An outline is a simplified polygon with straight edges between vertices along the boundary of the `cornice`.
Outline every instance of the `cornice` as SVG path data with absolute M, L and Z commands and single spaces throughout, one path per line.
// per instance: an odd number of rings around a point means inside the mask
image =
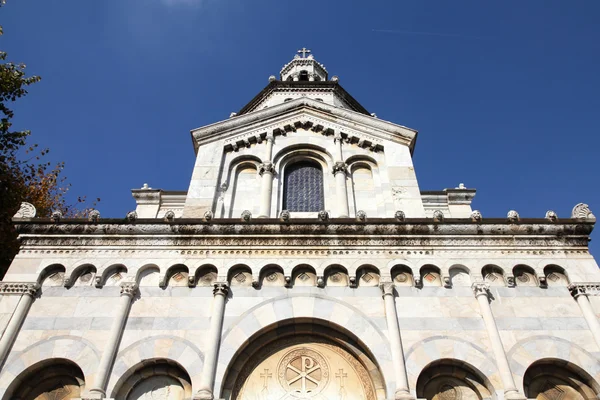
M 267 134 L 281 134 L 294 129 L 296 122 L 302 124 L 306 120 L 316 118 L 312 125 L 322 130 L 337 129 L 343 133 L 352 132 L 362 135 L 368 135 L 377 139 L 393 141 L 406 145 L 413 150 L 417 134 L 415 130 L 346 109 L 333 106 L 308 98 L 298 98 L 288 102 L 206 126 L 191 131 L 192 137 L 197 152 L 199 146 L 216 140 L 223 139 L 231 141 L 232 136 L 239 135 L 238 146 L 248 146 L 252 143 L 258 142 Z M 288 114 L 296 112 L 297 117 Z M 293 117 L 296 121 L 288 122 Z M 361 137 L 357 136 L 359 142 Z

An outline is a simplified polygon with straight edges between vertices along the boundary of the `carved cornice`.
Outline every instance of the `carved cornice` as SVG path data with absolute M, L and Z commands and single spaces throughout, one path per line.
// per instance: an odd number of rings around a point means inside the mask
M 135 283 L 122 283 L 121 286 L 121 290 L 120 292 L 121 296 L 127 296 L 131 298 L 135 297 L 137 295 L 138 291 L 138 285 Z
M 10 282 L 0 282 L 0 294 L 9 295 L 22 295 L 24 294 L 33 297 L 36 295 L 40 288 L 40 285 L 36 283 Z
M 221 295 L 226 297 L 229 291 L 229 287 L 227 282 L 215 282 L 214 284 L 213 295 L 218 296 L 216 295 Z
M 600 296 L 600 283 L 573 283 L 568 286 L 568 288 L 574 298 L 576 298 L 582 295 L 589 296 Z

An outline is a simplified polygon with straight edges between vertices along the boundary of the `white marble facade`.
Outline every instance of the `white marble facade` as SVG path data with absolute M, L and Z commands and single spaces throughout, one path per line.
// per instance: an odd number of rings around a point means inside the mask
M 460 186 L 439 191 L 421 191 L 412 162 L 417 131 L 372 116 L 341 87 L 337 77 L 329 78 L 327 70 L 303 49 L 247 106 L 227 120 L 192 130 L 197 157 L 188 191 L 177 192 L 145 187 L 132 191 L 138 207 L 123 219 L 104 219 L 97 215 L 85 220 L 35 218 L 27 206 L 15 220 L 23 245 L 0 286 L 0 398 L 5 399 L 287 399 L 531 399 L 597 399 L 600 392 L 600 272 L 587 244 L 596 219 L 584 204 L 577 205 L 569 217 L 548 213 L 545 218 L 521 218 L 516 212 L 490 219 L 470 207 L 476 191 Z

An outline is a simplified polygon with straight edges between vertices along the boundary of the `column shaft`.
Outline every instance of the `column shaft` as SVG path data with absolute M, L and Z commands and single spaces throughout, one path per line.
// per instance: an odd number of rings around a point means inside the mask
M 227 283 L 215 283 L 213 306 L 212 313 L 208 335 L 208 339 L 200 385 L 198 393 L 194 396 L 194 400 L 214 400 L 214 385 L 221 337 L 225 304 L 228 291 Z
M 266 218 L 270 217 L 272 192 L 272 185 L 274 173 L 274 166 L 271 161 L 274 138 L 273 135 L 267 135 L 266 139 L 267 145 L 265 157 L 265 161 L 260 165 L 259 172 L 262 178 L 261 181 L 260 209 L 259 214 L 259 218 Z
M 395 399 L 414 399 L 409 390 L 408 381 L 400 331 L 394 297 L 394 286 L 390 283 L 381 284 L 382 286 L 385 309 L 386 319 L 388 330 L 396 382 L 396 386 Z
M 576 300 L 579 306 L 593 336 L 599 348 L 600 348 L 600 323 L 592 307 L 589 299 L 588 294 L 584 285 L 570 285 L 569 288 L 573 296 Z
M 18 285 L 18 287 L 12 286 L 23 293 L 11 318 L 0 340 L 0 369 L 3 367 L 6 360 L 19 333 L 21 327 L 27 315 L 36 294 L 40 286 L 36 284 L 20 284 L 4 283 L 3 287 L 3 291 L 10 285 Z
M 121 294 L 119 301 L 117 313 L 113 321 L 106 346 L 102 354 L 96 375 L 94 386 L 89 393 L 98 393 L 106 396 L 105 390 L 107 386 L 114 361 L 117 354 L 122 336 L 130 311 L 132 300 L 137 292 L 138 288 L 136 284 L 123 284 L 121 287 Z
M 336 186 L 338 209 L 338 217 L 349 217 L 349 207 L 347 195 L 346 174 L 345 168 L 342 169 L 335 170 L 334 174 L 336 182 Z
M 487 285 L 480 283 L 475 283 L 472 287 L 479 304 L 481 312 L 491 344 L 497 366 L 504 388 L 506 399 L 526 399 L 518 391 L 515 384 L 510 367 L 492 311 L 489 301 L 489 293 Z

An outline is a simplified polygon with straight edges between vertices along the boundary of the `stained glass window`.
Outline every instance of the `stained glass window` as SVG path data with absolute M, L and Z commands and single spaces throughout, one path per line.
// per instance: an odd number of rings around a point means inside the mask
M 284 188 L 284 203 L 283 208 L 291 212 L 317 212 L 324 209 L 323 184 L 323 173 L 321 167 L 317 163 L 309 161 L 301 161 L 290 165 L 285 169 Z

